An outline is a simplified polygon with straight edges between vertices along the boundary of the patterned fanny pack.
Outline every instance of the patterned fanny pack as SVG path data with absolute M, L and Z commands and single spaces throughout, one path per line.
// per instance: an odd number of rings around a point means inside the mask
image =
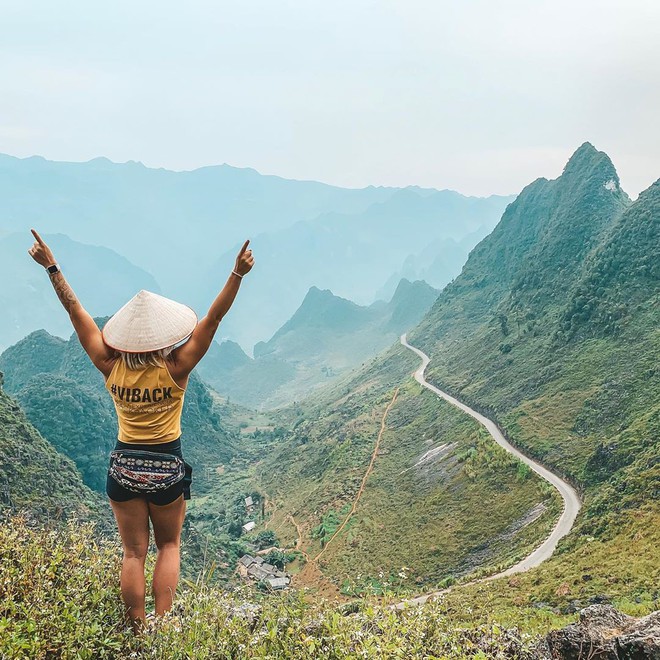
M 180 457 L 169 454 L 138 450 L 123 449 L 112 451 L 110 455 L 109 475 L 125 488 L 134 492 L 143 493 L 150 493 L 165 489 L 182 480 L 185 475 L 185 463 Z

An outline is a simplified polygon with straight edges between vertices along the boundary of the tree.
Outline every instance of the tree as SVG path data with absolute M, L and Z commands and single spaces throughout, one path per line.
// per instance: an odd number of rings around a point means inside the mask
M 273 550 L 264 557 L 266 562 L 275 566 L 281 570 L 284 570 L 285 566 L 289 560 L 289 555 L 280 550 Z
M 263 549 L 274 546 L 278 544 L 278 540 L 276 535 L 274 531 L 270 530 L 266 530 L 259 532 L 255 540 L 255 543 L 259 549 Z

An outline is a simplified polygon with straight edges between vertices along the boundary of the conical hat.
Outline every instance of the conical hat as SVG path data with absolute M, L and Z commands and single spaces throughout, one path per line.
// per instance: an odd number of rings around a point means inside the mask
M 107 345 L 117 350 L 132 353 L 154 351 L 173 345 L 190 335 L 197 324 L 197 315 L 190 307 L 146 290 L 141 290 L 112 316 L 103 327 L 102 336 Z

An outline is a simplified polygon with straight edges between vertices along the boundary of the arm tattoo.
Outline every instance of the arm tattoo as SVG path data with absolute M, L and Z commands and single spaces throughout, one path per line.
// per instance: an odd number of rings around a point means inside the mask
M 57 272 L 50 278 L 57 294 L 66 311 L 70 314 L 74 307 L 79 304 L 77 297 L 61 272 Z

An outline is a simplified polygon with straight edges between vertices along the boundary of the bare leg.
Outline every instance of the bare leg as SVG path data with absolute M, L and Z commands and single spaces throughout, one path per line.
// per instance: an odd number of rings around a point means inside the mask
M 140 496 L 124 502 L 110 501 L 118 526 L 124 550 L 120 583 L 122 598 L 127 608 L 127 612 L 136 634 L 144 624 L 145 616 L 145 577 L 144 573 L 145 561 L 149 543 L 149 513 L 147 501 Z
M 153 525 L 155 542 L 158 550 L 153 579 L 153 591 L 155 602 L 155 615 L 161 615 L 171 608 L 178 582 L 180 569 L 180 548 L 181 532 L 186 510 L 186 503 L 182 494 L 178 499 L 167 505 L 159 505 L 149 502 L 149 514 Z

